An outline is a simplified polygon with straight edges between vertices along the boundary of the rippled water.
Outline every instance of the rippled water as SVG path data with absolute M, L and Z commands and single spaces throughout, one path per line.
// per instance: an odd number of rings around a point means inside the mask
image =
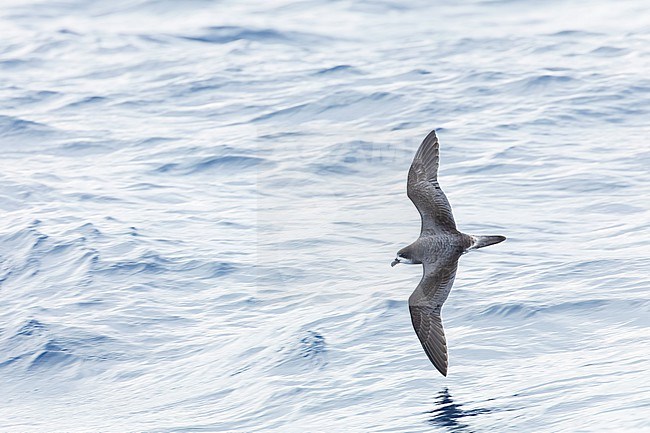
M 650 431 L 649 317 L 650 223 L 650 29 L 645 1 L 546 2 L 539 5 L 521 1 L 332 1 L 235 2 L 148 0 L 103 2 L 4 0 L 0 9 L 0 222 L 0 431 L 568 431 Z M 454 289 L 443 310 L 450 355 L 449 377 L 444 378 L 430 365 L 412 329 L 406 302 L 422 273 L 418 267 L 389 267 L 395 252 L 418 236 L 420 218 L 405 194 L 406 171 L 421 139 L 435 127 L 441 140 L 440 181 L 452 204 L 459 228 L 467 233 L 507 235 L 508 242 L 462 257 Z

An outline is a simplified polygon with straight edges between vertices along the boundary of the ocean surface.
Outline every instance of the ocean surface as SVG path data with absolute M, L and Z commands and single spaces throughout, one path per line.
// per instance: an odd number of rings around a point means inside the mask
M 66 1 L 1 0 L 0 15 L 0 432 L 650 432 L 650 26 L 647 1 L 412 1 L 382 0 L 178 1 L 166 0 Z M 435 127 L 441 143 L 440 182 L 453 207 L 458 227 L 465 233 L 506 235 L 507 242 L 461 257 L 455 285 L 442 311 L 451 359 L 448 377 L 442 377 L 428 361 L 411 326 L 406 300 L 422 276 L 420 266 L 389 266 L 397 251 L 419 236 L 419 215 L 405 194 L 407 169 L 423 137 Z

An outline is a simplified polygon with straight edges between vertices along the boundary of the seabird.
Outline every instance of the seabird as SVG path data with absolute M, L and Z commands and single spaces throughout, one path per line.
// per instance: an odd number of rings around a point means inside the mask
M 421 215 L 421 230 L 419 238 L 414 242 L 398 251 L 397 256 L 390 266 L 400 263 L 423 265 L 423 277 L 409 298 L 409 306 L 413 327 L 429 359 L 442 375 L 447 376 L 448 360 L 446 341 L 441 318 L 441 308 L 448 296 L 453 284 L 460 256 L 466 252 L 505 241 L 505 236 L 476 236 L 464 234 L 457 230 L 451 207 L 437 180 L 437 174 L 439 163 L 439 142 L 434 130 L 427 135 L 416 153 L 408 173 L 407 194 Z

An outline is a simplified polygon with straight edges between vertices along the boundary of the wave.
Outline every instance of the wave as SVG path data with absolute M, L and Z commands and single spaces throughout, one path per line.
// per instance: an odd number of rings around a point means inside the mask
M 228 173 L 239 172 L 253 169 L 257 169 L 263 166 L 267 167 L 272 166 L 272 162 L 267 159 L 260 157 L 236 155 L 228 155 L 224 156 L 212 156 L 201 158 L 195 158 L 190 161 L 175 163 L 165 163 L 154 170 L 158 173 L 176 175 L 189 175 L 201 173 Z
M 55 130 L 43 123 L 26 120 L 12 116 L 0 115 L 0 137 L 7 139 L 7 138 L 11 138 L 27 136 L 41 136 L 52 132 Z
M 0 359 L 0 369 L 7 368 L 36 372 L 46 372 L 50 374 L 64 374 L 68 368 L 78 368 L 89 362 L 94 363 L 96 369 L 98 364 L 108 361 L 118 360 L 122 357 L 120 346 L 115 340 L 104 335 L 89 332 L 60 325 L 48 324 L 33 318 L 27 320 L 10 335 L 2 341 L 3 353 Z
M 201 34 L 195 35 L 182 35 L 177 37 L 191 41 L 215 44 L 226 44 L 240 40 L 255 42 L 266 43 L 299 44 L 321 41 L 329 38 L 310 33 L 291 31 L 282 31 L 268 28 L 264 29 L 255 29 L 236 26 L 213 26 L 205 28 Z
M 399 95 L 387 92 L 375 92 L 368 94 L 352 91 L 346 91 L 324 96 L 314 101 L 300 104 L 267 113 L 252 119 L 253 122 L 281 121 L 286 122 L 301 122 L 322 120 L 339 121 L 352 121 L 384 116 L 390 113 L 394 113 L 404 108 L 402 99 Z

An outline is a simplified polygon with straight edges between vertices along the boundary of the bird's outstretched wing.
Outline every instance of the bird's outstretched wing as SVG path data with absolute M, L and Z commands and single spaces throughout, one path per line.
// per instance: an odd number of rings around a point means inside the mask
M 439 162 L 439 143 L 434 130 L 429 133 L 420 146 L 411 165 L 408 175 L 407 188 L 407 194 L 420 213 L 422 222 L 421 229 L 421 236 L 447 232 L 457 233 L 451 207 L 437 180 L 437 174 Z
M 427 356 L 441 374 L 447 375 L 448 362 L 447 345 L 441 318 L 441 308 L 448 296 L 454 282 L 458 261 L 463 250 L 450 252 L 446 257 L 439 258 L 435 263 L 424 263 L 424 276 L 409 299 L 409 307 L 414 328 Z

